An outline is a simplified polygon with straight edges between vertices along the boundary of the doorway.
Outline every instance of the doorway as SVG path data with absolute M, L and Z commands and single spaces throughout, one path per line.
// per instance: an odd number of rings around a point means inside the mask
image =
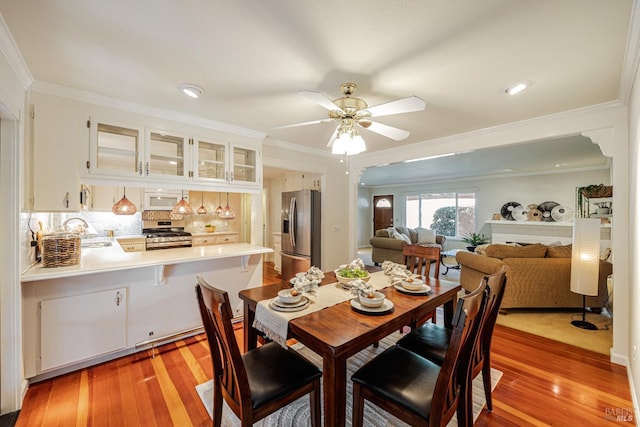
M 375 237 L 376 230 L 393 227 L 393 195 L 382 195 L 378 196 L 373 196 L 373 203 L 374 209 L 373 216 L 373 233 Z

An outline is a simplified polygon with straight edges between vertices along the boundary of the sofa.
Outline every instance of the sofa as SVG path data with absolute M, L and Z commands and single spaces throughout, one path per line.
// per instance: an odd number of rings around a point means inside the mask
M 419 244 L 425 246 L 438 246 L 442 250 L 446 241 L 446 237 L 442 235 L 438 235 L 433 232 L 429 233 L 433 238 L 419 243 L 419 234 L 423 234 L 421 230 L 417 228 L 413 229 L 404 227 L 392 227 L 385 229 L 376 230 L 375 236 L 370 239 L 370 243 L 372 248 L 372 260 L 376 266 L 385 261 L 391 261 L 397 263 L 404 263 L 403 246 L 407 244 Z M 392 236 L 393 231 L 406 237 L 405 240 Z
M 486 246 L 483 254 L 461 251 L 456 254 L 456 260 L 461 267 L 460 278 L 461 286 L 468 291 L 475 289 L 485 275 L 496 273 L 503 265 L 507 267 L 507 282 L 501 308 L 502 312 L 515 308 L 582 308 L 582 295 L 570 291 L 571 261 L 571 245 L 561 246 L 549 246 L 536 244 L 518 247 L 507 245 L 495 244 Z M 612 263 L 600 260 L 597 297 L 587 296 L 586 307 L 600 308 L 605 306 L 608 298 L 607 279 L 612 272 Z

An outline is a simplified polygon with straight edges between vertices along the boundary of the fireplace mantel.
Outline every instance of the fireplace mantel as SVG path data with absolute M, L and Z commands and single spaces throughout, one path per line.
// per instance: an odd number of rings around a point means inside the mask
M 505 243 L 510 242 L 533 243 L 541 243 L 548 244 L 558 242 L 565 244 L 572 244 L 573 222 L 555 222 L 533 221 L 509 221 L 491 220 L 485 222 L 485 227 L 490 227 L 491 233 L 492 243 Z M 611 233 L 611 224 L 602 224 L 601 229 L 601 243 L 603 247 L 610 247 Z

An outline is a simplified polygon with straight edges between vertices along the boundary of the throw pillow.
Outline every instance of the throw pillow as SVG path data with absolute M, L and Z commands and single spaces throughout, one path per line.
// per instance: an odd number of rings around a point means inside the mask
M 539 244 L 531 244 L 526 246 L 518 247 L 499 244 L 491 244 L 486 249 L 486 256 L 502 259 L 507 258 L 544 258 L 547 251 L 547 246 Z
M 395 230 L 392 237 L 395 239 L 402 240 L 409 244 L 411 244 L 411 241 L 409 237 L 403 234 L 396 231 Z
M 572 254 L 572 245 L 571 244 L 564 246 L 548 246 L 546 257 L 551 258 L 571 258 Z
M 435 230 L 422 228 L 416 228 L 418 236 L 417 240 L 418 244 L 436 244 L 435 233 L 436 235 Z

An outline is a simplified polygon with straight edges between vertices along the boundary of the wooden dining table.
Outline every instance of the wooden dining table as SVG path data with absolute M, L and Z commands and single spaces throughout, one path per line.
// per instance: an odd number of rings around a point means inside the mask
M 444 307 L 444 325 L 450 325 L 458 292 L 461 288 L 459 283 L 446 280 L 422 277 L 427 285 L 431 287 L 432 293 L 427 296 L 410 295 L 399 291 L 392 286 L 380 290 L 395 306 L 391 313 L 380 315 L 364 314 L 353 310 L 349 301 L 344 302 L 291 320 L 288 326 L 288 338 L 294 338 L 322 357 L 323 366 L 324 426 L 344 426 L 346 421 L 347 375 L 347 359 L 371 345 L 376 344 L 385 337 L 405 326 L 415 326 L 415 322 L 440 306 Z M 258 302 L 262 300 L 274 298 L 279 290 L 292 287 L 284 280 L 283 283 L 242 290 L 238 294 L 244 305 L 244 351 L 256 348 L 259 332 L 252 327 Z M 331 285 L 337 282 L 334 272 L 326 273 L 321 285 Z

